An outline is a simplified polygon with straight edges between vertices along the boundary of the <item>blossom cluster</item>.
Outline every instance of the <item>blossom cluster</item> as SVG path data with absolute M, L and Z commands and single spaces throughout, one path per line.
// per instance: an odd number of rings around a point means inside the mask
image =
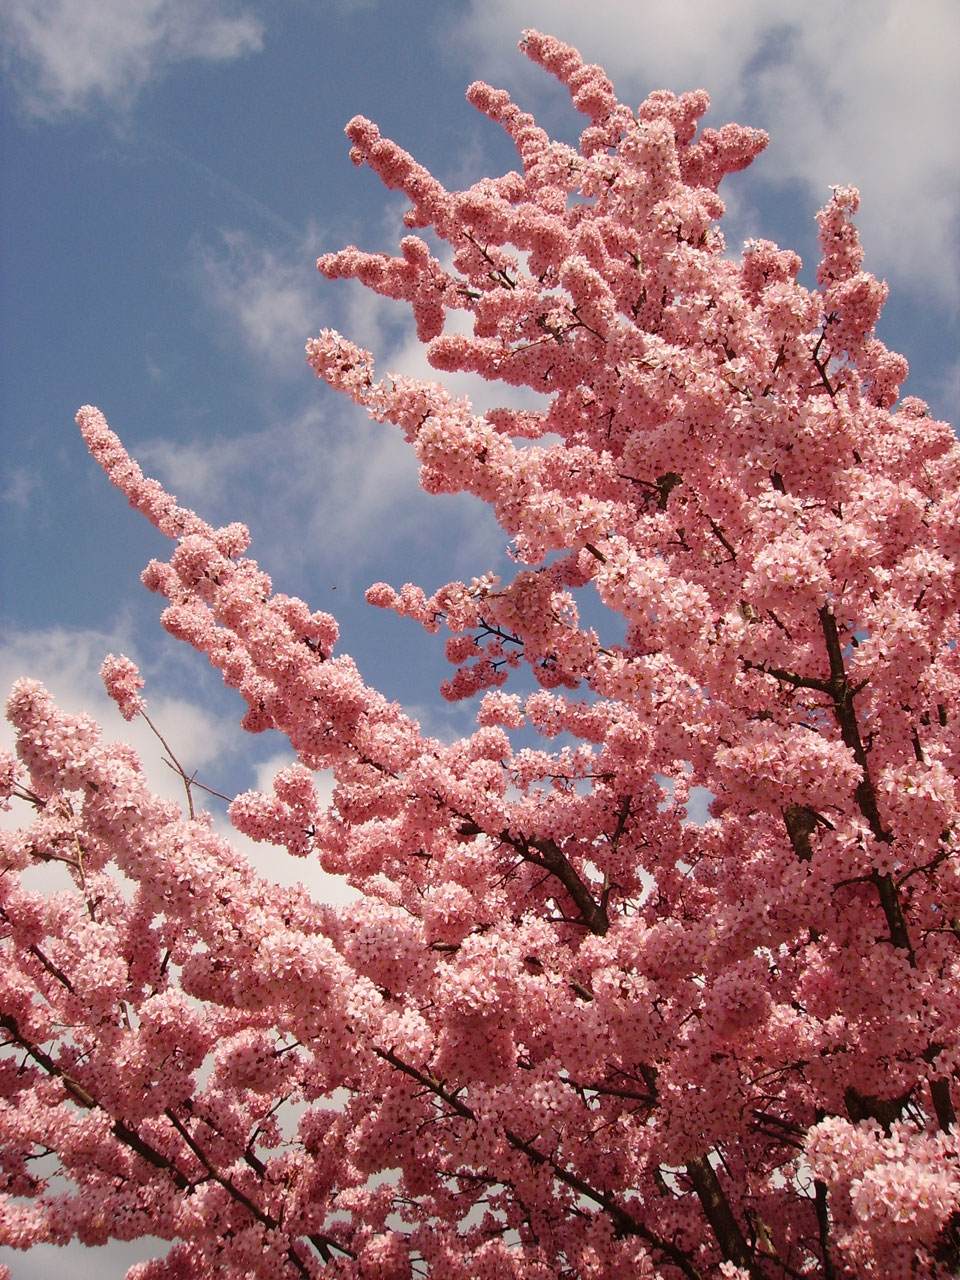
M 700 128 L 707 94 L 654 93 L 635 111 L 617 101 L 606 75 L 558 40 L 528 31 L 521 48 L 565 85 L 586 123 L 577 147 L 555 142 L 501 90 L 474 83 L 467 96 L 514 141 L 520 169 L 453 193 L 362 116 L 347 125 L 353 158 L 411 201 L 398 257 L 349 249 L 320 258 L 320 271 L 409 303 L 431 366 L 545 394 L 545 407 L 475 410 L 435 381 L 376 373 L 373 356 L 329 329 L 307 344 L 310 367 L 414 448 L 429 493 L 467 492 L 490 505 L 511 546 L 516 572 L 424 588 L 375 583 L 367 599 L 447 637 L 445 697 L 477 700 L 477 729 L 454 743 L 428 737 L 412 716 L 368 686 L 338 644 L 336 619 L 272 588 L 239 524 L 216 530 L 144 476 L 95 408 L 79 413 L 84 440 L 114 485 L 177 546 L 143 576 L 167 601 L 162 625 L 203 653 L 246 703 L 243 728 L 284 733 L 298 760 L 229 806 L 235 828 L 348 878 L 359 900 L 337 910 L 265 881 L 210 825 L 153 796 L 130 749 L 104 743 L 90 717 L 64 715 L 36 682 L 18 682 L 8 703 L 19 759 L 0 763 L 3 800 L 33 806 L 21 829 L 0 831 L 0 1241 L 17 1246 L 151 1235 L 172 1242 L 165 1258 L 133 1268 L 134 1280 L 440 1276 L 464 1280 L 948 1277 L 960 1264 L 958 724 L 960 713 L 960 445 L 917 398 L 897 399 L 907 365 L 875 336 L 886 288 L 864 270 L 853 189 L 837 187 L 821 215 L 817 286 L 801 285 L 798 255 L 758 239 L 734 261 L 722 240 L 720 184 L 766 145 L 758 130 Z M 125 716 L 143 709 L 137 668 L 111 655 L 103 678 Z M 44 896 L 24 876 L 54 863 L 72 887 Z M 426 228 L 451 249 L 447 268 L 414 231 Z M 312 776 L 321 767 L 335 777 L 329 802 Z M 38 1171 L 51 1153 L 70 1188 Z

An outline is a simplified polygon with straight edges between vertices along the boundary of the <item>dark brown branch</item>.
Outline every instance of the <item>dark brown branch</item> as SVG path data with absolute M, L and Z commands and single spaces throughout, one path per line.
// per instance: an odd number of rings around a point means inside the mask
M 269 1230 L 282 1230 L 281 1222 L 263 1210 L 252 1200 L 228 1177 L 220 1173 L 212 1163 L 186 1126 L 176 1115 L 172 1108 L 166 1108 L 165 1114 L 183 1140 L 206 1170 L 211 1179 L 216 1182 L 257 1221 Z M 330 1238 L 317 1233 L 311 1233 L 308 1238 L 325 1262 L 331 1259 L 330 1247 L 334 1248 L 350 1257 L 356 1257 L 352 1252 Z M 291 1243 L 287 1251 L 287 1256 L 303 1277 L 309 1276 L 307 1269 Z M 247 1163 L 256 1170 L 256 1165 L 247 1156 Z
M 811 807 L 794 803 L 788 806 L 783 812 L 783 817 L 791 843 L 799 861 L 809 861 L 812 856 L 811 836 L 817 825 L 817 815 Z
M 84 1108 L 110 1112 L 86 1088 L 71 1077 L 45 1052 L 22 1035 L 16 1021 L 11 1015 L 0 1015 L 0 1025 L 25 1052 L 49 1075 L 59 1080 L 69 1095 Z M 150 1165 L 169 1174 L 178 1190 L 189 1193 L 195 1184 L 183 1174 L 175 1162 L 143 1139 L 139 1133 L 122 1119 L 115 1119 L 110 1131 L 117 1139 Z M 262 1211 L 229 1180 L 219 1175 L 186 1128 L 169 1108 L 164 1113 L 211 1177 L 250 1212 L 255 1219 L 271 1229 L 279 1229 L 281 1224 Z M 331 1259 L 331 1247 L 350 1257 L 354 1256 L 350 1250 L 319 1233 L 311 1233 L 308 1238 L 325 1262 Z M 287 1254 L 302 1276 L 309 1274 L 291 1244 Z M 255 1163 L 248 1158 L 246 1162 L 255 1168 Z
M 165 1114 L 180 1136 L 213 1180 L 223 1187 L 233 1199 L 243 1206 L 254 1219 L 269 1229 L 276 1229 L 279 1225 L 276 1219 L 266 1213 L 227 1177 L 221 1174 L 212 1163 L 184 1123 L 177 1116 L 172 1108 L 167 1107 Z
M 47 971 L 59 981 L 71 994 L 75 994 L 74 987 L 65 973 L 44 954 L 40 947 L 35 944 L 31 944 L 29 951 L 36 956 Z
M 728 553 L 732 561 L 737 561 L 737 553 L 729 541 L 724 534 L 722 529 L 719 525 L 712 517 L 708 517 L 708 521 L 714 535 Z
M 618 1234 L 636 1236 L 651 1244 L 692 1280 L 701 1280 L 700 1273 L 685 1254 L 668 1240 L 662 1239 L 618 1204 L 611 1193 L 598 1190 L 559 1164 L 553 1157 L 543 1153 L 513 1130 L 504 1129 L 504 1135 L 509 1144 L 524 1155 L 537 1167 L 548 1166 L 560 1182 L 596 1204 L 608 1214 Z M 477 1117 L 474 1110 L 448 1089 L 444 1082 L 402 1060 L 393 1049 L 387 1050 L 375 1048 L 374 1054 L 426 1088 L 462 1118 L 475 1122 Z
M 595 934 L 601 935 L 606 933 L 609 923 L 605 906 L 597 903 L 586 885 L 569 862 L 555 841 L 551 839 L 525 839 L 511 835 L 509 831 L 502 831 L 499 838 L 502 843 L 514 849 L 523 860 L 547 871 L 561 882 L 581 914 L 580 924 Z M 475 824 L 467 817 L 464 825 L 469 824 L 470 834 Z M 461 827 L 461 835 L 465 828 Z
M 831 672 L 829 681 L 823 683 L 824 690 L 832 697 L 834 714 L 844 743 L 852 752 L 863 776 L 856 792 L 859 806 L 876 840 L 881 843 L 891 843 L 892 834 L 883 827 L 870 774 L 866 752 L 860 737 L 853 701 L 854 693 L 848 681 L 835 617 L 828 605 L 818 610 Z
M 951 828 L 947 828 L 941 834 L 941 839 L 945 847 L 928 862 L 914 866 L 897 878 L 895 882 L 898 889 L 902 887 L 909 879 L 918 874 L 928 874 L 937 869 L 941 864 L 957 854 L 957 847 L 952 843 L 953 837 L 953 832 Z
M 707 1157 L 697 1157 L 687 1162 L 685 1168 L 712 1230 L 724 1255 L 725 1259 L 746 1270 L 759 1280 L 763 1273 L 755 1264 L 754 1257 L 725 1197 L 716 1174 Z
M 67 1074 L 48 1054 L 25 1038 L 21 1033 L 14 1017 L 5 1014 L 0 1016 L 0 1024 L 35 1062 L 52 1077 L 59 1080 L 69 1095 L 83 1107 L 108 1112 L 86 1088 Z M 111 1130 L 115 1137 L 142 1158 L 155 1167 L 169 1173 L 179 1191 L 188 1191 L 192 1185 L 174 1162 L 146 1142 L 134 1129 L 121 1119 L 115 1119 Z
M 830 696 L 832 687 L 830 682 L 818 678 L 803 676 L 778 667 L 772 667 L 764 663 L 758 663 L 746 658 L 739 659 L 746 669 L 758 671 L 762 674 L 771 676 L 781 682 L 796 688 L 808 688 Z
M 612 851 L 616 852 L 630 816 L 630 806 L 633 799 L 633 795 L 627 795 L 624 799 L 618 815 L 617 825 L 610 841 Z
M 945 1133 L 957 1127 L 957 1114 L 952 1101 L 950 1086 L 950 1081 L 944 1076 L 930 1082 L 930 1092 L 939 1128 Z
M 586 1002 L 589 1003 L 593 1001 L 594 997 L 593 993 L 586 986 L 575 980 L 571 979 L 569 982 L 571 989 Z
M 511 279 L 505 269 L 497 265 L 485 247 L 481 246 L 472 234 L 465 229 L 461 229 L 461 234 L 475 247 L 492 269 L 487 275 L 496 282 L 511 289 L 515 288 L 517 282 Z
M 576 326 L 570 326 L 566 332 L 576 327 L 582 327 L 595 336 L 602 342 L 607 343 L 605 336 L 584 321 L 579 314 L 578 307 L 575 306 L 570 309 L 577 322 Z
M 518 850 L 525 859 L 551 872 L 564 886 L 580 912 L 584 923 L 593 934 L 602 935 L 608 931 L 609 922 L 605 908 L 597 903 L 586 886 L 554 840 L 533 838 Z M 538 856 L 530 852 L 531 846 L 538 851 Z M 507 840 L 513 847 L 517 847 L 512 840 Z
M 901 1118 L 904 1110 L 911 1098 L 913 1091 L 912 1086 L 898 1096 L 891 1098 L 883 1098 L 864 1094 L 850 1086 L 844 1091 L 844 1103 L 850 1119 L 855 1124 L 868 1119 L 876 1119 L 888 1134 L 893 1123 Z
M 831 823 L 810 806 L 793 803 L 783 811 L 783 816 L 790 840 L 799 861 L 809 861 L 812 855 L 811 836 L 818 826 L 824 826 L 833 830 Z
M 568 1078 L 561 1081 L 578 1092 L 592 1092 L 603 1095 L 629 1100 L 634 1100 L 652 1106 L 657 1102 L 655 1095 L 618 1087 L 597 1081 L 578 1081 Z
M 828 1193 L 826 1184 L 817 1179 L 814 1184 L 815 1190 L 815 1208 L 817 1218 L 824 1280 L 836 1280 L 836 1273 L 831 1256 L 830 1245 L 830 1224 L 828 1206 Z
M 830 678 L 826 680 L 806 676 L 742 658 L 745 668 L 760 671 L 796 688 L 807 688 L 823 693 L 831 699 L 833 712 L 844 743 L 851 751 L 861 771 L 861 778 L 855 793 L 858 806 L 874 837 L 879 843 L 890 844 L 893 839 L 892 833 L 883 826 L 865 748 L 861 739 L 854 704 L 854 697 L 862 686 L 852 687 L 848 680 L 836 620 L 828 605 L 818 611 L 830 666 Z M 874 872 L 868 877 L 875 886 L 887 924 L 892 945 L 907 952 L 911 966 L 915 966 L 915 957 L 895 882 L 891 874 Z
M 811 354 L 812 361 L 818 372 L 831 398 L 835 398 L 836 391 L 828 380 L 826 369 L 826 365 L 820 360 L 819 356 L 820 350 L 825 339 L 826 333 L 825 328 L 819 338 Z
M 658 505 L 659 510 L 665 510 L 672 490 L 682 483 L 682 476 L 675 472 L 668 472 L 656 478 L 656 487 L 659 494 Z
M 803 1138 L 807 1131 L 804 1127 L 796 1123 L 757 1108 L 751 1111 L 756 1120 L 762 1124 L 774 1126 L 782 1135 L 789 1135 L 798 1139 Z
M 861 772 L 861 780 L 856 789 L 857 804 L 878 843 L 890 844 L 893 839 L 892 833 L 883 826 L 867 757 L 860 735 L 854 704 L 854 692 L 848 681 L 835 617 L 829 606 L 824 606 L 819 612 L 831 673 L 829 689 L 833 702 L 833 709 L 844 743 L 852 752 Z M 891 874 L 874 872 L 871 879 L 876 888 L 887 923 L 891 942 L 897 948 L 907 952 L 911 967 L 915 967 L 915 958 L 895 883 Z
M 942 1076 L 930 1081 L 929 1088 L 939 1128 L 944 1132 L 948 1132 L 957 1126 L 957 1114 L 953 1104 L 949 1078 Z M 934 1043 L 927 1047 L 922 1056 L 925 1062 L 932 1064 L 943 1048 L 942 1044 Z

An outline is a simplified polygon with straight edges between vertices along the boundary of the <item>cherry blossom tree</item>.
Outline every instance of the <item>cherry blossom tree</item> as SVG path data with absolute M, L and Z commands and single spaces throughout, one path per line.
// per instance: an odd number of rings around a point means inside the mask
M 336 620 L 272 589 L 239 524 L 214 529 L 143 475 L 95 408 L 77 417 L 91 454 L 134 506 L 177 546 L 143 581 L 166 598 L 163 626 L 204 653 L 246 702 L 245 730 L 281 730 L 298 756 L 265 793 L 240 794 L 229 808 L 235 828 L 348 878 L 360 900 L 339 909 L 265 880 L 196 812 L 152 795 L 133 751 L 104 741 L 90 717 L 64 714 L 36 681 L 18 681 L 7 705 L 19 745 L 1 768 L 7 804 L 26 802 L 24 826 L 2 833 L 0 1015 L 1 1241 L 13 1247 L 155 1235 L 172 1242 L 165 1258 L 132 1267 L 132 1280 L 267 1276 L 469 1280 L 926 1277 L 954 1275 L 960 1258 L 960 1143 L 954 1097 L 960 1062 L 960 866 L 958 839 L 960 451 L 951 430 L 898 391 L 908 366 L 874 336 L 887 288 L 862 269 L 854 190 L 839 187 L 819 216 L 821 259 L 814 289 L 798 283 L 799 257 L 760 240 L 732 259 L 721 236 L 718 184 L 766 146 L 764 134 L 737 126 L 698 129 L 707 95 L 655 92 L 635 112 L 618 102 L 604 73 L 559 41 L 528 31 L 520 47 L 564 84 L 587 121 L 577 149 L 553 141 L 502 92 L 476 82 L 467 97 L 515 141 L 521 169 L 452 193 L 362 117 L 347 125 L 354 158 L 411 201 L 398 258 L 349 249 L 320 258 L 320 272 L 409 303 L 432 366 L 540 392 L 539 407 L 476 411 L 437 382 L 375 373 L 371 355 L 329 330 L 306 347 L 315 373 L 405 436 L 429 493 L 467 492 L 491 505 L 516 557 L 513 578 L 369 589 L 368 600 L 448 635 L 445 698 L 476 700 L 476 731 L 451 745 L 431 738 L 338 652 Z M 145 713 L 137 668 L 111 655 L 102 674 L 127 719 Z M 73 888 L 46 896 L 20 883 L 28 868 L 53 861 L 68 870 Z M 687 817 L 691 787 L 711 793 L 708 820 Z M 333 802 L 319 798 L 315 770 L 334 771 Z

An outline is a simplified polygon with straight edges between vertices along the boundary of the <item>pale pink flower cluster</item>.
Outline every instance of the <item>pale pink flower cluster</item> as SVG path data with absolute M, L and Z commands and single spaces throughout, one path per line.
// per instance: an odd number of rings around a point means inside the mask
M 956 1134 L 918 1132 L 914 1126 L 895 1123 L 887 1134 L 875 1123 L 862 1122 L 855 1126 L 836 1116 L 810 1129 L 806 1141 L 806 1155 L 814 1174 L 823 1180 L 832 1193 L 836 1221 L 847 1251 L 869 1275 L 881 1271 L 894 1277 L 936 1273 L 935 1254 L 944 1242 L 942 1230 L 960 1206 L 960 1152 Z
M 145 704 L 138 691 L 143 688 L 144 682 L 136 665 L 123 654 L 118 657 L 110 653 L 106 657 L 100 667 L 100 674 L 109 695 L 117 704 L 125 720 L 130 721 L 142 710 Z
M 0 760 L 0 797 L 32 806 L 20 829 L 0 831 L 0 1240 L 14 1247 L 150 1235 L 172 1242 L 165 1260 L 135 1266 L 135 1280 L 440 1276 L 458 1280 L 925 1277 L 946 1280 L 960 1259 L 957 1085 L 960 1068 L 960 861 L 957 857 L 960 687 L 960 446 L 914 397 L 894 405 L 907 365 L 875 337 L 886 288 L 864 271 L 853 189 L 838 188 L 821 214 L 818 287 L 800 285 L 798 255 L 758 239 L 735 262 L 725 252 L 718 185 L 765 146 L 765 134 L 735 125 L 700 130 L 707 94 L 655 92 L 635 111 L 616 101 L 607 76 L 557 39 L 527 31 L 523 50 L 565 84 L 586 123 L 577 148 L 555 142 L 502 91 L 477 82 L 467 96 L 515 142 L 520 169 L 452 193 L 362 116 L 347 125 L 352 155 L 411 201 L 406 223 L 447 243 L 449 270 L 418 235 L 404 236 L 397 257 L 350 248 L 321 258 L 320 270 L 408 303 L 434 369 L 473 373 L 545 396 L 542 408 L 475 410 L 434 381 L 376 373 L 372 355 L 328 329 L 306 347 L 313 370 L 412 445 L 428 492 L 467 492 L 489 504 L 512 546 L 516 571 L 424 588 L 374 583 L 366 599 L 447 637 L 445 697 L 477 700 L 477 729 L 444 743 L 365 683 L 338 643 L 336 619 L 280 592 L 247 553 L 245 527 L 212 528 L 142 473 L 95 408 L 78 415 L 85 440 L 111 480 L 176 546 L 143 580 L 168 600 L 162 625 L 204 653 L 246 703 L 243 728 L 284 733 L 298 760 L 229 806 L 236 829 L 346 877 L 360 899 L 338 910 L 262 879 L 201 815 L 191 820 L 149 792 L 131 749 L 104 743 L 90 717 L 63 714 L 35 681 L 18 681 L 8 703 L 18 757 Z M 143 707 L 135 665 L 109 656 L 103 680 L 128 719 Z M 54 867 L 73 887 L 45 894 L 32 881 Z M 315 785 L 320 767 L 333 770 L 331 801 Z
M 11 799 L 16 793 L 20 776 L 22 771 L 16 756 L 9 752 L 4 751 L 0 753 L 0 807 L 9 810 Z

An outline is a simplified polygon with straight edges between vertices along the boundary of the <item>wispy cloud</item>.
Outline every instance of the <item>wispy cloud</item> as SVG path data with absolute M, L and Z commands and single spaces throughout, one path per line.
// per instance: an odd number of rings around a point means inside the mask
M 128 106 L 142 87 L 173 64 L 190 59 L 228 61 L 261 49 L 263 25 L 253 13 L 227 0 L 7 0 L 0 15 L 0 38 L 5 62 L 18 89 L 22 107 L 28 114 L 48 119 L 103 103 L 123 107 Z
M 64 711 L 84 711 L 93 716 L 108 739 L 126 741 L 137 750 L 156 791 L 181 803 L 185 797 L 182 782 L 163 761 L 164 749 L 141 718 L 127 723 L 106 693 L 98 671 L 106 653 L 124 651 L 136 660 L 136 647 L 130 631 L 122 626 L 109 631 L 55 627 L 31 630 L 9 630 L 3 635 L 0 650 L 0 705 L 4 702 L 15 680 L 24 676 L 40 680 Z M 233 725 L 203 708 L 196 699 L 165 695 L 157 689 L 147 688 L 149 713 L 175 751 L 182 745 L 184 767 L 189 771 L 214 765 L 232 750 L 231 743 L 237 732 Z M 3 719 L 0 723 L 0 743 L 9 750 L 13 739 L 12 727 Z
M 146 147 L 198 177 L 204 184 L 220 192 L 245 215 L 251 215 L 259 222 L 265 224 L 294 244 L 300 244 L 303 238 L 301 232 L 275 209 L 240 186 L 206 163 L 152 131 L 138 126 L 135 135 Z
M 239 434 L 210 436 L 183 444 L 161 438 L 140 443 L 135 452 L 144 469 L 158 476 L 183 502 L 196 506 L 206 518 L 218 521 L 239 517 L 231 508 L 231 494 L 239 491 L 245 494 L 244 516 L 256 530 L 253 552 L 268 562 L 272 551 L 288 562 L 304 557 L 332 565 L 348 555 L 354 565 L 363 564 L 363 542 L 383 536 L 403 507 L 417 495 L 417 463 L 395 432 L 361 418 L 332 423 L 315 407 L 256 431 Z
M 246 232 L 230 230 L 221 232 L 219 244 L 202 246 L 197 252 L 197 267 L 203 300 L 217 313 L 219 322 L 255 356 L 268 360 L 275 370 L 285 367 L 303 375 L 303 348 L 306 339 L 317 326 L 318 290 L 313 265 L 317 254 L 308 248 L 282 253 L 262 245 Z
M 463 20 L 450 28 L 450 37 L 479 74 L 522 85 L 524 103 L 534 106 L 554 93 L 545 77 L 516 69 L 519 25 L 534 25 L 578 46 L 585 58 L 602 63 L 625 95 L 664 86 L 679 91 L 705 86 L 713 99 L 714 116 L 768 128 L 773 143 L 756 170 L 768 182 L 798 181 L 809 191 L 812 209 L 825 202 L 830 184 L 853 183 L 864 196 L 859 221 L 871 268 L 950 306 L 960 295 L 960 161 L 952 123 L 960 113 L 960 78 L 956 77 L 955 50 L 960 44 L 960 6 L 928 0 L 907 7 L 894 0 L 875 0 L 869 5 L 838 6 L 829 0 L 727 0 L 721 5 L 697 0 L 647 0 L 628 6 L 616 0 L 529 0 L 519 17 L 513 0 L 473 0 Z
M 42 482 L 38 473 L 27 467 L 15 467 L 10 470 L 0 493 L 0 501 L 24 513 L 29 509 L 33 496 L 41 487 Z
M 954 423 L 960 422 L 960 356 L 944 367 L 936 388 L 938 395 L 938 403 L 945 404 L 948 420 Z
M 325 873 L 314 859 L 294 858 L 283 848 L 264 843 L 258 843 L 238 832 L 225 819 L 215 824 L 233 846 L 245 854 L 258 872 L 275 883 L 290 886 L 302 883 L 316 901 L 342 905 L 358 900 L 360 895 L 341 876 Z M 274 755 L 257 766 L 255 788 L 269 794 L 272 790 L 275 774 L 295 761 L 293 753 L 289 751 Z M 331 802 L 334 786 L 332 771 L 314 775 L 314 784 L 321 800 L 326 803 Z
M 267 568 L 321 568 L 340 584 L 367 585 L 370 566 L 388 546 L 428 547 L 455 545 L 465 553 L 475 552 L 485 568 L 505 540 L 475 501 L 438 501 L 419 490 L 417 460 L 394 428 L 370 422 L 359 410 L 340 405 L 329 415 L 313 406 L 258 431 L 182 443 L 161 439 L 141 442 L 134 451 L 145 470 L 158 476 L 183 501 L 216 522 L 242 517 L 251 527 L 254 537 L 252 552 Z M 244 493 L 243 511 L 237 511 L 231 495 Z
M 26 675 L 41 681 L 64 711 L 84 711 L 96 720 L 108 741 L 124 741 L 136 749 L 151 790 L 184 806 L 186 796 L 181 778 L 165 761 L 167 752 L 141 717 L 127 723 L 107 695 L 99 676 L 99 666 L 107 651 L 125 649 L 131 656 L 136 652 L 128 632 L 53 628 L 6 633 L 0 652 L 0 706 L 17 678 Z M 275 774 L 295 759 L 291 751 L 281 752 L 257 763 L 250 749 L 251 741 L 230 721 L 203 708 L 196 700 L 164 695 L 148 679 L 148 713 L 188 774 L 197 771 L 202 782 L 204 771 L 228 755 L 250 754 L 246 762 L 250 786 L 270 792 Z M 317 901 L 348 903 L 357 897 L 341 877 L 326 874 L 314 861 L 291 857 L 284 848 L 255 842 L 235 831 L 227 818 L 224 803 L 195 788 L 194 803 L 212 813 L 215 828 L 246 857 L 260 874 L 280 885 L 304 884 Z M 10 724 L 0 718 L 0 747 L 10 750 L 15 738 Z M 332 794 L 332 778 L 324 773 L 315 777 L 319 794 L 328 802 Z M 0 816 L 4 828 L 14 827 L 27 816 L 15 807 Z
M 61 1245 L 43 1244 L 33 1245 L 27 1253 L 7 1247 L 0 1247 L 0 1263 L 6 1264 L 19 1280 L 50 1280 L 51 1276 L 69 1274 L 71 1280 L 103 1280 L 103 1276 L 123 1276 L 135 1263 L 155 1257 L 164 1257 L 170 1247 L 168 1241 L 153 1237 L 142 1237 L 133 1241 L 110 1240 L 105 1246 L 94 1248 L 72 1248 L 65 1258 L 65 1250 Z
M 436 546 L 438 537 L 476 555 L 485 569 L 502 550 L 506 538 L 473 499 L 436 501 L 420 490 L 418 462 L 395 428 L 370 421 L 365 414 L 317 383 L 306 381 L 302 395 L 293 388 L 293 378 L 305 376 L 304 342 L 324 324 L 341 328 L 348 337 L 374 352 L 379 376 L 394 372 L 429 380 L 436 377 L 416 336 L 408 305 L 380 297 L 355 282 L 341 282 L 324 296 L 309 251 L 283 252 L 264 246 L 249 234 L 224 232 L 218 248 L 205 248 L 198 255 L 198 279 L 203 298 L 224 330 L 259 359 L 264 386 L 277 385 L 277 374 L 287 376 L 283 409 L 263 429 L 178 441 L 159 437 L 138 443 L 134 451 L 141 465 L 207 519 L 220 523 L 243 517 L 254 533 L 253 553 L 266 565 L 316 565 L 335 572 L 339 581 L 365 578 L 367 567 L 385 545 Z M 470 397 L 480 412 L 489 405 L 532 399 L 529 393 L 488 383 L 476 375 L 442 376 L 452 393 Z M 397 231 L 390 225 L 385 243 L 395 250 Z M 234 508 L 233 494 L 244 494 L 244 511 Z M 316 235 L 304 235 L 303 244 L 316 244 Z

